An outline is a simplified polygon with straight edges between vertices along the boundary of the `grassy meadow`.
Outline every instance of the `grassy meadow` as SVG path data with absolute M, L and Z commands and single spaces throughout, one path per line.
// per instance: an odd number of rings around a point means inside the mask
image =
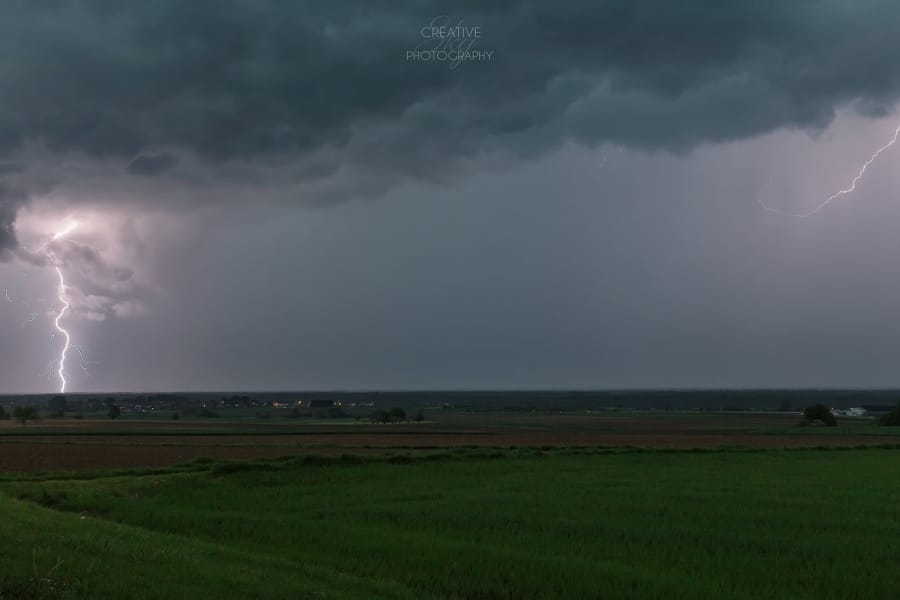
M 163 598 L 430 597 L 779 598 L 895 598 L 900 578 L 895 565 L 900 552 L 900 456 L 897 449 L 712 451 L 511 451 L 458 450 L 420 457 L 307 457 L 240 463 L 199 461 L 173 468 L 115 473 L 6 475 L 0 484 L 0 598 Z

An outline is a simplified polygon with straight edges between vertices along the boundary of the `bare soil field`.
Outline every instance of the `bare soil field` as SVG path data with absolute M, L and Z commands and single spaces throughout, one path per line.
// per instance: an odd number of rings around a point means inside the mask
M 262 423 L 253 419 L 230 420 L 216 419 L 177 422 L 146 420 L 48 420 L 26 426 L 5 422 L 0 429 L 0 472 L 126 468 L 144 466 L 167 466 L 200 457 L 219 459 L 273 458 L 301 454 L 366 454 L 407 451 L 425 452 L 457 447 L 616 447 L 677 448 L 757 447 L 762 448 L 883 445 L 900 443 L 900 433 L 891 428 L 878 427 L 869 420 L 853 420 L 836 428 L 800 427 L 797 415 L 771 414 L 652 414 L 628 413 L 611 415 L 563 414 L 449 413 L 439 420 L 422 423 L 373 424 L 346 420 L 342 423 L 279 419 Z

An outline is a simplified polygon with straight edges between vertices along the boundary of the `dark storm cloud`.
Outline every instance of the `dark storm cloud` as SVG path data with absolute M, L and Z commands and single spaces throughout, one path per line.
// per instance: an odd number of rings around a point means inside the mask
M 130 162 L 128 166 L 128 173 L 136 175 L 143 175 L 148 176 L 157 175 L 167 170 L 172 167 L 178 162 L 171 154 L 165 153 L 153 155 L 145 155 L 139 156 Z
M 900 53 L 900 6 L 887 0 L 864 2 L 703 1 L 509 2 L 391 2 L 161 1 L 141 3 L 62 0 L 50 2 L 9 2 L 0 4 L 0 161 L 17 166 L 28 149 L 40 148 L 41 163 L 71 156 L 97 163 L 107 182 L 122 174 L 176 179 L 180 185 L 199 186 L 212 180 L 242 180 L 249 186 L 276 188 L 280 181 L 303 182 L 306 201 L 379 195 L 402 179 L 448 180 L 467 160 L 535 156 L 569 139 L 588 145 L 607 143 L 682 152 L 701 144 L 755 136 L 787 126 L 819 131 L 832 120 L 835 107 L 849 103 L 866 115 L 884 114 L 900 95 L 900 72 L 893 61 Z M 425 44 L 421 29 L 446 14 L 448 23 L 481 28 L 476 48 L 494 52 L 490 61 L 459 64 L 408 61 L 407 52 Z M 12 244 L 15 202 L 2 204 L 2 244 Z M 276 168 L 291 170 L 293 179 L 271 176 Z M 37 180 L 58 184 L 66 179 L 58 174 Z M 153 193 L 161 201 L 171 193 Z
M 169 1 L 146 3 L 68 1 L 4 3 L 0 10 L 3 79 L 0 83 L 0 148 L 8 156 L 30 139 L 54 149 L 133 159 L 153 144 L 184 149 L 210 159 L 253 158 L 275 153 L 304 154 L 326 147 L 344 148 L 366 128 L 381 126 L 384 145 L 370 161 L 390 170 L 429 170 L 423 161 L 474 153 L 485 148 L 527 153 L 567 136 L 591 143 L 608 141 L 651 148 L 686 149 L 701 142 L 752 136 L 783 126 L 822 127 L 830 121 L 835 105 L 863 97 L 862 109 L 877 112 L 897 98 L 900 76 L 894 62 L 900 47 L 895 31 L 900 9 L 894 2 L 668 1 L 546 2 L 339 2 Z M 420 29 L 440 14 L 482 29 L 478 47 L 495 51 L 492 61 L 449 69 L 444 64 L 407 62 L 405 53 L 422 42 Z M 150 175 L 171 166 L 165 154 L 135 158 L 130 170 Z

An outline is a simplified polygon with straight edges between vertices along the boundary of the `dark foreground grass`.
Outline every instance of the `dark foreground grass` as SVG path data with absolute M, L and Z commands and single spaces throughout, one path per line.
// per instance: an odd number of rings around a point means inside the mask
M 471 452 L 410 459 L 297 459 L 259 463 L 193 463 L 190 468 L 94 478 L 25 477 L 0 483 L 0 598 L 56 597 L 221 598 L 372 597 L 833 598 L 894 598 L 900 588 L 900 451 L 893 449 L 738 452 Z

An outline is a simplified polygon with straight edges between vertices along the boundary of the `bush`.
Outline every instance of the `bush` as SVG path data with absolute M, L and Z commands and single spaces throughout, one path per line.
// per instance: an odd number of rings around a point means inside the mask
M 11 418 L 10 414 L 6 411 L 5 407 L 1 406 L 0 407 L 0 420 L 8 420 Z
M 117 405 L 113 404 L 109 406 L 108 412 L 108 416 L 110 419 L 114 419 L 118 418 L 121 414 L 121 408 Z
M 390 409 L 390 416 L 392 420 L 402 421 L 406 419 L 406 413 L 404 409 L 399 407 L 394 407 Z
M 818 404 L 809 406 L 804 409 L 804 416 L 809 422 L 820 421 L 829 426 L 836 426 L 837 423 L 835 418 L 828 408 L 821 404 Z

